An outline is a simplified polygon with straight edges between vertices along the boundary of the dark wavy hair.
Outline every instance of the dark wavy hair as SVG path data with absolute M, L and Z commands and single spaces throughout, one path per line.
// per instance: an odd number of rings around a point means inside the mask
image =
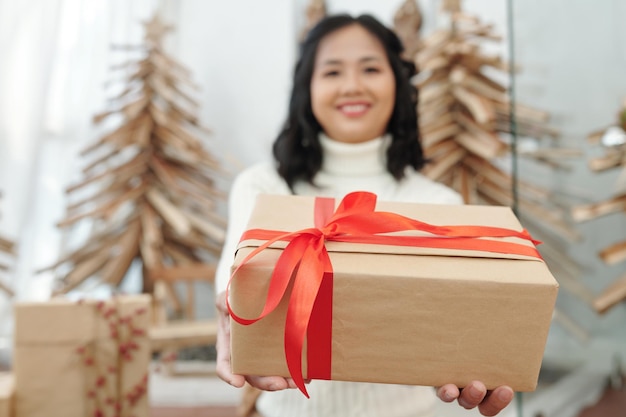
M 354 24 L 360 25 L 376 37 L 383 45 L 396 81 L 396 101 L 386 132 L 391 134 L 392 140 L 387 152 L 387 170 L 398 180 L 403 178 L 406 167 L 410 166 L 419 171 L 425 163 L 419 137 L 417 113 L 418 91 L 409 81 L 416 73 L 416 66 L 400 57 L 404 47 L 396 34 L 370 15 L 363 15 L 355 17 L 345 14 L 326 17 L 311 29 L 300 47 L 300 53 L 295 68 L 287 119 L 273 145 L 273 154 L 277 164 L 278 173 L 292 189 L 296 181 L 303 180 L 312 184 L 314 177 L 321 167 L 323 155 L 318 135 L 322 130 L 312 111 L 310 86 L 319 43 L 325 36 L 339 29 Z

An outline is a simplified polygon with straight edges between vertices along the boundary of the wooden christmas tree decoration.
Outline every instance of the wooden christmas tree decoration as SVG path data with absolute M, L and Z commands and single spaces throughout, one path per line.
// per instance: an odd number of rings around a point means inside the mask
M 403 56 L 411 61 L 421 47 L 421 39 L 420 32 L 422 24 L 422 15 L 420 11 L 416 0 L 405 0 L 394 16 L 394 30 L 402 42 L 404 49 Z
M 144 57 L 117 67 L 129 72 L 122 92 L 111 100 L 111 109 L 94 116 L 95 123 L 110 122 L 116 118 L 122 123 L 82 151 L 81 155 L 92 158 L 83 171 L 85 179 L 66 189 L 71 201 L 65 218 L 58 224 L 64 231 L 88 219 L 93 223 L 92 231 L 83 246 L 71 252 L 50 267 L 63 275 L 58 293 L 68 292 L 94 276 L 100 282 L 116 286 L 123 280 L 132 263 L 139 260 L 143 268 L 144 292 L 166 292 L 177 310 L 185 309 L 173 288 L 174 281 L 189 280 L 212 280 L 224 237 L 225 221 L 218 213 L 226 194 L 218 189 L 217 180 L 228 178 L 217 160 L 204 148 L 200 138 L 208 132 L 199 123 L 197 115 L 198 104 L 187 91 L 196 88 L 190 80 L 190 71 L 163 51 L 162 38 L 171 29 L 156 16 L 145 24 L 144 46 L 126 48 L 142 52 Z M 189 283 L 187 306 L 193 299 L 193 289 Z M 165 284 L 159 289 L 153 288 L 156 281 Z
M 604 155 L 590 159 L 589 168 L 594 172 L 601 172 L 620 168 L 622 181 L 626 175 L 626 131 L 626 99 L 619 113 L 617 125 L 593 133 L 588 136 L 589 143 L 604 146 Z M 623 191 L 604 201 L 575 207 L 572 212 L 573 218 L 578 221 L 586 221 L 618 212 L 626 213 L 626 191 Z M 594 299 L 593 305 L 597 312 L 604 313 L 622 301 L 626 300 L 626 274 L 619 278 Z M 599 252 L 600 258 L 608 265 L 612 265 L 626 261 L 626 240 L 612 244 Z M 619 187 L 624 190 L 623 186 Z
M 327 10 L 325 0 L 309 0 L 305 13 L 306 18 L 306 22 L 304 27 L 301 33 L 300 39 L 303 40 L 306 36 L 309 31 L 321 20 L 327 15 Z
M 480 49 L 484 42 L 502 40 L 491 25 L 482 23 L 479 18 L 462 12 L 460 0 L 442 2 L 442 10 L 449 14 L 449 26 L 435 31 L 421 40 L 414 61 L 420 73 L 415 82 L 419 92 L 418 112 L 422 144 L 426 157 L 432 161 L 423 170 L 424 174 L 457 190 L 467 204 L 490 204 L 512 206 L 517 203 L 520 219 L 536 238 L 544 242 L 540 247 L 543 256 L 563 286 L 587 303 L 592 303 L 592 293 L 577 280 L 581 266 L 566 255 L 565 243 L 581 237 L 570 224 L 567 210 L 552 202 L 552 191 L 526 181 L 517 180 L 517 194 L 513 195 L 513 179 L 510 173 L 498 165 L 498 160 L 511 154 L 511 146 L 505 138 L 511 134 L 511 120 L 513 111 L 516 122 L 516 134 L 522 137 L 554 141 L 559 133 L 548 125 L 549 113 L 516 103 L 512 110 L 507 87 L 495 78 L 506 78 L 508 66 L 501 57 L 487 55 Z M 551 147 L 518 154 L 556 168 L 564 168 L 563 159 L 578 156 L 579 152 L 575 150 Z M 588 334 L 563 312 L 559 312 L 557 319 L 578 338 L 586 339 Z
M 0 292 L 3 292 L 10 297 L 14 296 L 13 290 L 5 283 L 4 279 L 5 279 L 4 275 L 8 272 L 10 268 L 11 260 L 15 258 L 16 254 L 15 249 L 15 243 L 9 239 L 0 235 Z
M 478 18 L 457 11 L 450 16 L 450 28 L 438 30 L 424 40 L 423 46 L 414 59 L 422 74 L 416 83 L 420 93 L 419 118 L 425 155 L 433 161 L 423 172 L 431 178 L 445 183 L 460 191 L 466 203 L 491 203 L 503 205 L 513 205 L 511 176 L 495 164 L 497 158 L 507 155 L 510 150 L 509 144 L 501 137 L 500 133 L 510 133 L 510 105 L 506 87 L 486 74 L 488 70 L 505 71 L 507 66 L 500 57 L 485 55 L 480 48 L 480 41 L 500 39 L 494 32 L 492 26 L 481 23 Z M 578 237 L 566 221 L 565 211 L 547 205 L 550 192 L 526 182 L 519 182 L 520 211 L 544 222 L 549 229 L 570 239 Z M 519 136 L 556 138 L 557 133 L 547 125 L 548 113 L 517 104 L 515 109 Z M 559 159 L 574 153 L 568 150 L 551 149 L 534 152 L 533 157 L 556 164 Z
M 461 12 L 461 1 L 459 0 L 443 0 L 441 4 L 442 11 L 453 14 L 456 13 Z

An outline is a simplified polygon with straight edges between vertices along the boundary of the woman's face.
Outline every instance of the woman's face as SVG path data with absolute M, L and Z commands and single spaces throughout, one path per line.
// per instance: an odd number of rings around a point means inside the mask
M 313 113 L 325 133 L 331 138 L 340 142 L 357 143 L 368 141 L 384 134 L 395 105 L 395 78 L 381 42 L 373 35 L 357 23 L 330 33 L 319 42 L 311 82 L 311 101 Z

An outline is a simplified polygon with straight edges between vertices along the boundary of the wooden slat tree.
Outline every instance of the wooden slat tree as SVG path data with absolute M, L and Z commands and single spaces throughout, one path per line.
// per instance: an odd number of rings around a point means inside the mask
M 463 13 L 460 0 L 447 0 L 442 3 L 443 12 L 449 14 L 449 26 L 439 29 L 424 37 L 416 36 L 418 49 L 413 58 L 420 74 L 416 79 L 419 96 L 418 114 L 425 155 L 432 161 L 423 171 L 424 174 L 457 190 L 467 204 L 489 204 L 514 206 L 513 176 L 502 167 L 501 159 L 512 155 L 510 142 L 512 109 L 507 86 L 500 80 L 508 78 L 508 64 L 499 56 L 487 55 L 484 51 L 484 44 L 502 40 L 491 25 L 483 23 L 478 17 Z M 540 247 L 542 254 L 563 286 L 587 303 L 592 303 L 593 294 L 577 280 L 582 266 L 566 255 L 567 242 L 582 238 L 571 224 L 568 211 L 552 201 L 553 193 L 548 189 L 528 181 L 517 179 L 518 214 L 523 224 L 537 238 L 545 242 Z M 523 138 L 550 142 L 551 147 L 539 147 L 536 151 L 517 154 L 555 168 L 564 168 L 563 159 L 578 156 L 580 151 L 555 147 L 558 132 L 549 126 L 549 113 L 516 102 L 514 110 L 516 119 L 516 134 Z M 578 337 L 585 338 L 587 333 L 564 313 L 558 312 L 559 321 Z M 404 3 L 405 10 L 415 9 L 414 0 Z
M 10 286 L 6 284 L 6 276 L 11 267 L 11 262 L 16 256 L 16 250 L 15 243 L 11 240 L 1 235 L 0 236 L 0 292 L 3 292 L 10 297 L 14 296 L 14 292 Z
M 510 133 L 510 104 L 506 87 L 487 73 L 507 72 L 507 64 L 498 56 L 489 56 L 482 51 L 481 44 L 485 41 L 499 40 L 491 25 L 484 24 L 476 17 L 456 11 L 458 3 L 450 1 L 450 27 L 436 31 L 423 40 L 423 45 L 414 59 L 422 74 L 417 83 L 420 92 L 419 117 L 425 154 L 433 161 L 423 172 L 431 178 L 446 183 L 460 192 L 467 203 L 491 203 L 511 206 L 513 202 L 511 175 L 497 165 L 496 160 L 510 152 L 510 146 L 502 134 Z M 520 212 L 539 220 L 548 228 L 570 239 L 578 237 L 567 221 L 566 212 L 549 204 L 550 191 L 525 181 L 519 181 Z M 549 114 L 517 103 L 515 110 L 517 122 L 517 132 L 520 136 L 538 138 L 557 138 L 557 133 L 547 125 Z M 536 151 L 531 157 L 557 165 L 562 157 L 577 155 L 577 151 L 567 149 L 552 148 Z
M 609 127 L 593 133 L 588 136 L 588 142 L 594 145 L 602 146 L 604 150 L 604 155 L 590 159 L 588 166 L 594 172 L 602 172 L 612 170 L 621 170 L 621 177 L 625 179 L 626 173 L 626 112 L 626 100 L 618 115 L 617 125 Z M 626 192 L 622 185 L 622 190 L 607 200 L 591 204 L 581 205 L 574 208 L 572 212 L 573 218 L 578 221 L 586 221 L 616 213 L 626 213 Z M 622 301 L 626 301 L 626 274 L 617 279 L 593 300 L 593 307 L 600 313 L 605 313 Z M 603 248 L 599 253 L 599 257 L 608 265 L 614 265 L 626 261 L 626 239 Z
M 422 46 L 421 39 L 422 15 L 416 0 L 405 0 L 395 14 L 393 21 L 394 22 L 393 29 L 402 42 L 404 49 L 403 54 L 405 59 L 412 60 Z
M 305 12 L 305 23 L 303 28 L 300 34 L 300 40 L 303 40 L 311 29 L 321 20 L 325 17 L 327 13 L 327 9 L 326 5 L 325 0 L 309 0 Z
M 91 160 L 83 170 L 84 179 L 67 189 L 70 201 L 66 216 L 57 226 L 71 233 L 79 223 L 89 220 L 92 224 L 91 232 L 82 247 L 73 250 L 48 269 L 55 269 L 62 277 L 57 292 L 64 293 L 76 288 L 90 277 L 117 287 L 123 279 L 134 261 L 140 261 L 143 268 L 144 292 L 152 291 L 155 280 L 165 281 L 173 300 L 177 300 L 171 283 L 178 280 L 213 280 L 216 260 L 220 253 L 224 237 L 225 222 L 220 213 L 225 194 L 219 187 L 219 181 L 229 178 L 216 159 L 204 148 L 202 138 L 209 132 L 199 124 L 197 114 L 198 104 L 188 92 L 198 88 L 190 81 L 190 71 L 165 52 L 162 44 L 163 36 L 171 29 L 156 16 L 145 24 L 144 44 L 140 46 L 125 46 L 121 48 L 140 53 L 142 57 L 119 66 L 115 70 L 125 70 L 127 75 L 122 82 L 123 91 L 111 100 L 111 108 L 95 116 L 94 123 L 119 120 L 117 127 L 83 150 L 81 155 Z

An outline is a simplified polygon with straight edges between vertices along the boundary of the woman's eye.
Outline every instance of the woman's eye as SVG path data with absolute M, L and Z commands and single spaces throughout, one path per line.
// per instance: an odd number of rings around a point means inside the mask
M 366 73 L 376 73 L 380 72 L 379 68 L 375 67 L 366 67 L 365 70 Z
M 339 75 L 339 71 L 333 70 L 332 71 L 328 71 L 324 73 L 324 76 L 327 77 L 333 77 Z

